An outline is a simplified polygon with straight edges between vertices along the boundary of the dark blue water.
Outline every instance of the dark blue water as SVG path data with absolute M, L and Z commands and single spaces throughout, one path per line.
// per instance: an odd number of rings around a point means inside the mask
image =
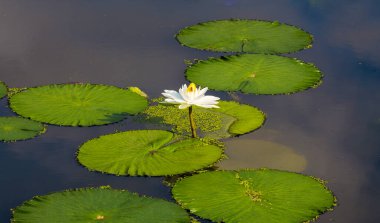
M 0 80 L 12 87 L 28 87 L 53 83 L 84 82 L 109 84 L 121 87 L 138 86 L 152 97 L 157 97 L 165 89 L 178 89 L 185 81 L 183 72 L 186 67 L 183 60 L 201 59 L 218 54 L 182 47 L 174 40 L 173 35 L 181 28 L 200 22 L 217 19 L 240 18 L 268 20 L 276 20 L 301 27 L 314 35 L 313 48 L 289 55 L 315 64 L 324 74 L 324 82 L 320 87 L 292 95 L 270 96 L 238 95 L 240 101 L 257 106 L 267 114 L 267 120 L 264 126 L 257 131 L 229 141 L 239 146 L 239 141 L 261 140 L 284 146 L 293 154 L 302 158 L 302 165 L 297 163 L 300 159 L 287 159 L 284 169 L 297 167 L 297 171 L 327 180 L 328 186 L 338 198 L 339 205 L 334 211 L 322 215 L 316 222 L 373 223 L 380 222 L 380 174 L 380 13 L 380 2 L 375 0 L 354 1 L 350 0 L 311 0 L 307 1 L 285 0 L 280 1 L 232 0 L 165 0 L 161 1 L 151 0 L 67 0 L 63 1 L 29 0 L 0 0 Z M 145 128 L 128 119 L 120 123 L 101 127 L 81 128 L 48 126 L 46 134 L 31 140 L 12 143 L 0 143 L 0 222 L 8 222 L 11 217 L 10 209 L 35 196 L 71 188 L 106 185 L 160 198 L 170 199 L 170 189 L 161 183 L 162 178 L 134 177 L 117 177 L 88 171 L 77 163 L 75 155 L 79 145 L 94 137 L 120 130 Z M 0 116 L 15 115 L 8 109 L 6 98 L 0 101 Z M 283 159 L 277 155 L 275 159 L 267 159 L 265 166 L 274 168 Z M 227 94 L 218 94 L 225 100 L 231 99 Z

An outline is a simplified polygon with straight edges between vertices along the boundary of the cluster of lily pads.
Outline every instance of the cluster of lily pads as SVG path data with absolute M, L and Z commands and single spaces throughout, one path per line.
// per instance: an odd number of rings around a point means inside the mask
M 65 126 L 89 126 L 110 124 L 123 120 L 129 115 L 138 115 L 143 120 L 170 126 L 172 130 L 133 130 L 104 135 L 81 144 L 77 154 L 78 161 L 89 170 L 121 176 L 176 176 L 172 191 L 173 196 L 179 205 L 167 201 L 140 196 L 124 190 L 117 190 L 107 187 L 74 189 L 42 196 L 37 196 L 14 209 L 12 222 L 38 223 L 65 222 L 166 222 L 199 222 L 188 213 L 217 222 L 304 222 L 312 220 L 336 205 L 335 198 L 323 181 L 313 177 L 279 170 L 264 169 L 252 169 L 221 171 L 213 171 L 209 168 L 224 157 L 221 139 L 249 133 L 263 125 L 266 116 L 258 108 L 233 101 L 220 101 L 217 108 L 194 108 L 194 115 L 201 137 L 192 138 L 186 111 L 173 106 L 158 103 L 160 99 L 149 100 L 145 93 L 134 87 L 125 89 L 107 85 L 78 83 L 74 84 L 56 84 L 18 90 L 13 89 L 8 93 L 10 109 L 22 117 L 0 117 L 0 140 L 9 142 L 31 138 L 44 132 L 46 126 L 40 123 Z M 221 20 L 202 23 L 182 29 L 175 37 L 183 45 L 199 49 L 221 52 L 234 52 L 239 54 L 207 59 L 190 64 L 185 73 L 189 81 L 216 90 L 260 94 L 288 94 L 318 86 L 322 77 L 320 71 L 313 65 L 299 60 L 273 54 L 287 53 L 311 47 L 312 35 L 298 28 L 283 23 L 252 20 Z M 7 87 L 0 81 L 0 98 L 7 94 Z

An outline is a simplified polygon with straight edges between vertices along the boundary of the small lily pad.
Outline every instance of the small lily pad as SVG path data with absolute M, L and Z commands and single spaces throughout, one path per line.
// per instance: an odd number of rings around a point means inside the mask
M 217 222 L 235 223 L 239 222 L 262 223 L 282 223 L 307 222 L 317 217 L 322 213 L 332 208 L 335 204 L 335 198 L 332 193 L 325 186 L 323 182 L 312 177 L 294 173 L 267 169 L 260 169 L 256 170 L 226 171 L 206 172 L 183 179 L 176 183 L 172 191 L 174 198 L 185 208 L 190 210 L 190 212 L 201 217 Z
M 303 49 L 310 48 L 313 40 L 312 36 L 308 33 L 296 27 L 275 21 L 275 22 L 254 20 L 222 20 L 205 22 L 182 29 L 176 36 L 177 40 L 183 45 L 193 48 L 212 51 L 223 52 L 238 52 L 259 53 L 274 54 L 294 52 Z
M 33 138 L 38 135 L 44 133 L 45 129 L 44 125 L 38 122 L 31 120 L 19 117 L 0 117 L 0 141 L 10 141 L 23 140 Z
M 202 86 L 207 86 L 211 89 L 225 91 L 240 91 L 244 93 L 263 94 L 285 94 L 298 92 L 309 88 L 316 87 L 321 83 L 322 74 L 314 65 L 295 59 L 281 56 L 256 54 L 243 54 L 217 58 L 211 58 L 204 61 L 200 61 L 189 67 L 186 71 L 186 76 L 188 80 Z
M 203 142 L 198 139 L 188 138 L 182 139 L 170 132 L 161 130 L 139 130 L 135 131 L 129 131 L 102 136 L 91 140 L 83 144 L 78 151 L 78 158 L 79 162 L 90 170 L 94 170 L 117 175 L 122 175 L 141 176 L 145 175 L 152 176 L 163 176 L 179 174 L 193 171 L 207 167 L 216 162 L 222 156 L 222 149 L 214 145 L 210 145 Z
M 164 200 L 141 196 L 129 192 L 125 190 L 117 190 L 106 187 L 99 188 L 84 188 L 54 193 L 42 196 L 37 196 L 18 207 L 13 210 L 13 223 L 50 223 L 54 222 L 65 223 L 99 222 L 120 223 L 147 223 L 151 222 L 160 223 L 189 223 L 190 219 L 187 213 L 177 205 Z
M 264 113 L 257 108 L 249 105 L 242 104 L 232 101 L 219 101 L 218 106 L 221 108 L 216 108 L 208 109 L 194 106 L 193 112 L 196 125 L 203 136 L 215 139 L 225 138 L 244 134 L 252 131 L 262 126 L 265 119 Z M 188 110 L 178 109 L 178 106 L 159 104 L 147 108 L 144 112 L 146 120 L 150 120 L 173 126 L 173 130 L 181 134 L 191 134 L 191 130 L 189 125 Z
M 119 88 L 114 86 L 89 84 L 63 84 L 59 85 L 50 85 L 33 88 L 29 88 L 13 95 L 10 99 L 10 107 L 17 113 L 22 116 L 38 121 L 51 124 L 69 126 L 87 126 L 100 125 L 112 123 L 122 120 L 129 114 L 135 114 L 143 110 L 147 105 L 147 99 L 139 95 L 128 90 Z
M 7 87 L 4 83 L 0 81 L 0 99 L 4 97 L 7 93 Z

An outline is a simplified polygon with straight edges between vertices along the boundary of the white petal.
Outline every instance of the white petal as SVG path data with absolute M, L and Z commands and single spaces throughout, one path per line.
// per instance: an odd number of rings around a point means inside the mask
M 206 87 L 202 89 L 199 85 L 197 89 L 196 87 L 191 93 L 187 91 L 188 87 L 185 83 L 179 88 L 178 92 L 173 90 L 164 90 L 164 93 L 161 94 L 166 97 L 165 99 L 165 103 L 176 104 L 180 104 L 179 108 L 184 109 L 192 105 L 195 105 L 207 108 L 217 108 L 219 107 L 214 104 L 217 104 L 219 99 L 218 97 L 212 96 L 204 96 L 208 89 L 207 87 Z
M 187 93 L 186 88 L 181 88 L 180 90 L 179 88 L 179 93 L 183 99 L 183 100 L 188 101 L 189 101 L 189 97 Z M 185 87 L 187 86 L 185 85 L 184 85 Z
M 185 101 L 184 100 L 178 92 L 174 91 L 170 92 L 164 93 L 161 94 L 168 98 L 175 100 L 181 103 Z
M 217 104 L 218 102 L 217 100 L 221 99 L 220 98 L 213 96 L 205 96 L 203 97 L 202 97 L 194 101 L 193 103 L 197 105 L 205 105 L 209 104 L 214 105 L 212 104 Z
M 193 99 L 199 99 L 201 96 L 202 98 L 207 91 L 209 89 L 206 87 L 202 89 L 201 89 L 197 92 L 197 96 Z
M 165 93 L 160 93 L 167 98 L 175 98 L 171 95 L 173 94 Z
M 173 92 L 177 92 L 174 90 L 169 90 L 165 89 L 164 92 L 168 93 Z
M 189 101 L 193 101 L 195 99 L 196 95 L 196 91 L 191 92 L 187 92 L 186 90 L 185 94 L 186 93 L 189 99 Z
M 213 105 L 199 105 L 201 104 L 197 105 L 197 106 L 207 108 L 219 108 L 219 106 Z
M 207 91 L 208 89 L 208 87 L 206 87 L 200 90 L 200 94 L 204 95 Z
M 220 98 L 215 96 L 207 95 L 203 97 L 205 98 L 215 100 L 219 100 Z
M 190 104 L 181 104 L 179 107 L 179 109 L 183 109 L 187 108 L 191 106 Z
M 165 99 L 165 101 L 163 103 L 177 104 L 181 104 L 181 103 L 175 100 L 171 99 Z
M 178 92 L 173 90 L 164 90 L 164 93 L 171 94 L 178 94 Z
M 164 90 L 164 93 L 172 95 L 176 95 L 179 93 L 177 91 L 171 90 Z
M 187 89 L 187 85 L 185 84 L 183 85 L 182 86 L 179 90 L 179 91 L 183 91 Z

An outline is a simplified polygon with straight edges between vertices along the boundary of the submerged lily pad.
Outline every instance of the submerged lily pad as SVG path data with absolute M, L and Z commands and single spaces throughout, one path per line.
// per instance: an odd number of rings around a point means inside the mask
M 45 131 L 44 125 L 38 122 L 23 118 L 19 117 L 0 117 L 0 141 L 12 141 L 29 139 L 41 134 Z
M 294 173 L 275 170 L 263 169 L 256 170 L 226 171 L 207 172 L 185 178 L 176 183 L 172 191 L 174 197 L 182 206 L 198 216 L 217 222 L 235 223 L 236 222 L 265 223 L 285 223 L 306 222 L 315 218 L 320 214 L 332 208 L 335 204 L 335 198 L 332 193 L 325 186 L 323 182 L 312 177 Z
M 7 93 L 7 87 L 4 83 L 0 81 L 0 99 L 4 97 Z
M 262 167 L 298 172 L 304 171 L 307 165 L 307 159 L 301 154 L 299 154 L 293 149 L 284 145 L 269 141 L 260 140 L 244 139 L 239 138 L 235 140 L 230 140 L 224 143 L 226 148 L 224 151 L 228 158 L 220 161 L 217 165 L 218 169 L 227 170 L 233 170 L 247 168 L 258 168 Z
M 296 27 L 274 21 L 275 22 L 252 20 L 217 20 L 198 24 L 182 29 L 176 36 L 177 40 L 183 45 L 198 49 L 222 52 L 238 52 L 261 53 L 266 53 L 273 54 L 294 52 L 303 49 L 310 48 L 313 39 L 310 34 Z
M 190 219 L 186 212 L 177 205 L 173 203 L 163 200 L 140 196 L 129 192 L 125 190 L 117 190 L 106 187 L 98 188 L 85 188 L 60 192 L 42 196 L 37 196 L 14 209 L 12 222 L 17 223 L 47 223 L 58 222 L 62 223 L 97 222 L 122 223 L 147 223 L 151 222 L 166 223 L 189 223 Z
M 309 88 L 318 86 L 321 82 L 322 74 L 314 65 L 295 59 L 281 56 L 272 55 L 250 54 L 243 54 L 217 58 L 211 58 L 207 60 L 198 62 L 187 69 L 186 72 L 187 79 L 199 85 L 209 87 L 210 89 L 226 91 L 240 91 L 244 93 L 265 94 L 282 94 L 298 92 Z
M 257 108 L 247 105 L 231 101 L 219 101 L 218 105 L 220 108 L 207 109 L 195 106 L 193 112 L 196 125 L 203 136 L 216 139 L 229 137 L 244 134 L 252 131 L 262 126 L 265 119 L 264 113 Z M 157 105 L 148 107 L 144 112 L 147 120 L 157 121 L 164 124 L 168 124 L 173 126 L 173 130 L 182 134 L 191 134 L 191 130 L 189 125 L 188 110 L 178 109 L 178 106 L 159 104 Z
M 147 105 L 147 99 L 137 94 L 127 90 L 112 86 L 89 84 L 64 84 L 60 85 L 50 85 L 27 89 L 13 95 L 10 99 L 10 105 L 13 110 L 20 115 L 26 117 L 42 122 L 52 124 L 68 126 L 85 126 L 100 125 L 112 123 L 119 121 L 125 118 L 127 114 L 135 114 L 143 110 Z
M 197 139 L 190 138 L 182 139 L 170 132 L 161 130 L 138 130 L 136 131 L 129 131 L 102 136 L 91 140 L 83 144 L 80 148 L 78 154 L 78 158 L 79 162 L 90 170 L 94 170 L 117 175 L 126 175 L 137 176 L 135 175 L 162 176 L 178 174 L 193 171 L 207 167 L 216 162 L 222 156 L 222 149 L 216 146 L 207 144 Z

